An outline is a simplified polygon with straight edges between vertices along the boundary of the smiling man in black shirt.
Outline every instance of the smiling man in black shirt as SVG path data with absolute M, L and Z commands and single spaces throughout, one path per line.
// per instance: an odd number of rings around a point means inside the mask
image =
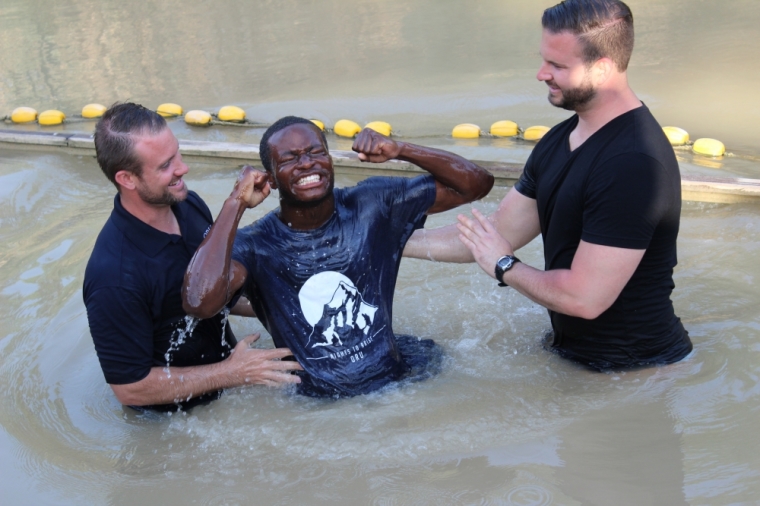
M 477 261 L 486 273 L 549 309 L 553 331 L 552 350 L 599 370 L 676 362 L 693 349 L 688 334 L 675 314 L 671 300 L 681 202 L 679 169 L 673 151 L 659 125 L 628 85 L 626 71 L 633 47 L 633 18 L 628 6 L 617 0 L 567 0 L 543 12 L 542 62 L 537 78 L 549 85 L 549 103 L 577 113 L 548 132 L 528 159 L 522 177 L 489 218 L 473 210 L 474 219 L 460 215 L 458 225 L 415 233 L 405 249 L 406 256 L 456 262 Z M 538 270 L 520 262 L 513 253 L 541 233 L 544 243 L 545 271 Z
M 186 187 L 183 177 L 188 171 L 180 153 L 178 141 L 161 116 L 137 104 L 126 103 L 113 106 L 104 115 L 96 127 L 95 144 L 98 162 L 104 173 L 118 190 L 111 215 L 98 237 L 86 269 L 83 294 L 92 337 L 105 378 L 122 404 L 165 411 L 190 407 L 219 397 L 223 388 L 253 384 L 295 383 L 300 380 L 287 372 L 301 368 L 294 362 L 278 360 L 291 354 L 288 349 L 270 350 L 249 349 L 256 336 L 251 336 L 237 343 L 224 314 L 216 313 L 203 320 L 189 319 L 182 308 L 181 289 L 185 269 L 212 222 L 211 214 L 203 201 Z M 239 314 L 247 314 L 244 304 L 232 308 Z M 254 315 L 248 306 L 248 316 Z

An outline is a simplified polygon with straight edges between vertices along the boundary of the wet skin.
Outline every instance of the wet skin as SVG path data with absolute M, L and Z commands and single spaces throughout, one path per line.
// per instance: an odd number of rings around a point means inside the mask
M 314 127 L 304 124 L 295 124 L 276 133 L 269 139 L 272 171 L 268 175 L 268 181 L 271 188 L 279 190 L 280 208 L 279 217 L 282 222 L 295 229 L 306 230 L 317 228 L 327 221 L 334 211 L 334 173 L 332 159 L 319 131 Z
M 232 244 L 240 220 L 245 210 L 256 206 L 268 196 L 271 187 L 278 189 L 280 194 L 279 219 L 294 229 L 309 230 L 317 228 L 326 222 L 334 212 L 335 206 L 333 194 L 334 176 L 332 160 L 320 132 L 316 126 L 308 124 L 293 124 L 272 135 L 269 141 L 272 171 L 269 175 L 246 166 L 242 171 L 229 198 L 225 202 L 215 223 L 188 266 L 183 287 L 183 306 L 188 314 L 203 318 L 216 314 L 245 283 L 247 271 L 241 264 L 231 259 Z M 397 159 L 411 162 L 430 172 L 436 180 L 436 200 L 427 213 L 441 212 L 485 196 L 493 185 L 493 176 L 481 167 L 452 153 L 396 141 L 366 128 L 357 136 L 352 149 L 358 153 L 361 160 L 377 163 Z

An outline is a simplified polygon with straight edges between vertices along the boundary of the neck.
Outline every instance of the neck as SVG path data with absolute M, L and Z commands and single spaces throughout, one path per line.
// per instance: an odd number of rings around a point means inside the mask
M 141 221 L 158 230 L 170 234 L 181 235 L 181 233 L 178 222 L 170 206 L 166 205 L 155 205 L 144 202 L 139 196 L 128 190 L 122 190 L 121 195 L 121 203 L 125 210 Z
M 335 203 L 333 194 L 331 192 L 327 197 L 317 203 L 310 204 L 291 202 L 284 200 L 280 200 L 280 211 L 278 217 L 282 222 L 290 228 L 296 230 L 312 230 L 318 228 L 328 221 L 335 211 Z
M 575 130 L 571 133 L 570 142 L 571 151 L 576 149 L 592 135 L 613 119 L 643 105 L 628 85 L 625 74 L 621 74 L 619 82 L 598 90 L 596 96 L 585 106 L 581 110 L 576 110 L 579 120 Z

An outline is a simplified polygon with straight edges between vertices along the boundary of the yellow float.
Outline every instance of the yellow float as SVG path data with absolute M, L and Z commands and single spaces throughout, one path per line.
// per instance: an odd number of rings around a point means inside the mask
M 199 126 L 206 126 L 210 125 L 212 118 L 209 112 L 199 110 L 191 110 L 186 113 L 184 117 L 185 122 L 190 125 Z
M 353 138 L 361 131 L 361 127 L 356 123 L 350 120 L 344 119 L 340 119 L 334 126 L 333 130 L 335 134 L 344 137 Z
M 107 108 L 101 104 L 93 103 L 84 106 L 82 110 L 82 117 L 87 119 L 98 118 L 102 116 Z
M 319 120 L 315 119 L 311 119 L 310 121 L 317 126 L 320 130 L 324 132 L 325 128 L 325 126 L 323 122 Z
M 544 126 L 531 126 L 524 131 L 523 136 L 524 139 L 530 141 L 537 141 L 541 139 L 551 128 Z
M 704 156 L 717 157 L 723 156 L 725 153 L 725 147 L 723 143 L 715 139 L 707 138 L 700 138 L 695 141 L 692 147 L 693 152 Z
M 477 138 L 480 136 L 481 130 L 479 126 L 474 124 L 464 123 L 466 124 L 460 124 L 454 127 L 452 131 L 452 137 L 456 138 L 465 139 Z
M 65 119 L 65 114 L 58 110 L 46 110 L 39 114 L 38 119 L 38 123 L 45 126 L 60 125 Z
M 366 124 L 364 128 L 368 128 L 373 130 L 381 134 L 386 136 L 390 136 L 392 132 L 392 129 L 390 124 L 386 122 L 380 121 L 373 121 L 367 124 Z
M 26 123 L 31 122 L 37 119 L 37 112 L 35 109 L 28 107 L 18 107 L 12 111 L 11 120 L 15 123 Z
M 515 122 L 507 120 L 501 120 L 503 121 L 498 121 L 492 124 L 490 130 L 491 135 L 498 137 L 510 137 L 518 135 L 518 126 Z
M 689 134 L 684 130 L 678 127 L 666 126 L 663 130 L 669 141 L 671 145 L 675 146 L 679 146 L 687 144 L 689 140 Z
M 244 122 L 246 118 L 246 114 L 244 110 L 239 107 L 235 106 L 223 106 L 219 111 L 217 115 L 219 120 L 233 122 Z
M 175 117 L 183 115 L 183 110 L 181 106 L 177 104 L 171 103 L 165 103 L 160 105 L 159 105 L 156 111 L 158 114 L 164 117 Z

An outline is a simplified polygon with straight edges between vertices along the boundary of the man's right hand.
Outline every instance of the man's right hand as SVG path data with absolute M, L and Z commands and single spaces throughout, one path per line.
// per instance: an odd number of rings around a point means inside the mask
M 285 384 L 300 383 L 300 377 L 289 373 L 295 370 L 303 370 L 297 361 L 280 360 L 293 354 L 288 348 L 262 349 L 251 348 L 252 344 L 261 336 L 257 333 L 248 336 L 237 344 L 231 354 L 227 359 L 231 368 L 237 379 L 236 383 L 242 385 L 247 384 L 251 385 L 256 384 L 271 386 L 280 386 Z
M 246 164 L 242 169 L 237 179 L 231 196 L 237 200 L 245 203 L 249 209 L 258 206 L 270 193 L 269 177 L 267 173 L 256 169 Z

